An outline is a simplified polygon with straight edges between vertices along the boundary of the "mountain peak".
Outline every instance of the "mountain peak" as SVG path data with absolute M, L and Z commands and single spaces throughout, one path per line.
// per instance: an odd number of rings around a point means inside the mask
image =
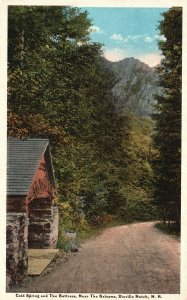
M 111 65 L 125 64 L 136 65 L 141 67 L 141 66 L 145 68 L 146 69 L 154 69 L 147 64 L 136 58 L 132 57 L 127 57 L 129 58 L 125 58 L 121 60 L 114 62 L 108 61 L 106 58 L 107 63 L 109 63 Z
M 152 68 L 143 62 L 133 57 L 129 57 L 124 59 L 117 62 L 105 62 L 108 66 L 113 72 L 115 76 L 115 82 L 112 91 L 116 99 L 116 106 L 119 113 L 127 110 L 142 116 L 150 116 L 154 110 L 154 104 L 157 104 L 153 94 L 161 94 L 161 88 L 157 86 L 158 76 L 155 68 Z
M 151 67 L 147 64 L 138 59 L 137 59 L 133 57 L 128 57 L 130 58 L 126 58 L 120 61 L 116 62 L 117 63 L 123 64 L 137 68 L 143 68 L 143 69 L 148 71 L 152 70 L 152 67 Z

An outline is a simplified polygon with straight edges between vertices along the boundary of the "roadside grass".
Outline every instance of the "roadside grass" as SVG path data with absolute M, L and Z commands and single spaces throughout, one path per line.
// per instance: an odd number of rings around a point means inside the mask
M 83 226 L 75 226 L 74 228 L 68 227 L 67 228 L 67 224 L 61 223 L 59 225 L 59 232 L 60 232 L 58 241 L 57 246 L 57 248 L 61 249 L 61 251 L 67 252 L 71 251 L 69 247 L 69 242 L 72 241 L 77 245 L 83 244 L 85 242 L 90 239 L 97 237 L 97 236 L 102 234 L 105 229 L 129 224 L 145 222 L 145 220 L 132 220 L 128 221 L 118 217 L 109 215 L 104 215 L 104 217 L 100 218 L 100 222 L 94 224 L 88 224 L 88 223 Z M 67 237 L 65 233 L 67 232 L 76 233 L 76 238 L 72 239 Z M 147 220 L 148 223 L 151 220 Z
M 164 233 L 170 235 L 179 239 L 180 237 L 180 230 L 176 225 L 174 222 L 168 223 L 170 222 L 162 223 L 164 222 L 159 222 L 155 224 L 155 227 Z
M 115 217 L 114 217 L 109 220 L 96 224 L 87 224 L 85 225 L 87 226 L 74 228 L 75 229 L 71 231 L 76 233 L 76 237 L 74 240 L 75 243 L 80 245 L 81 244 L 92 238 L 94 238 L 99 235 L 106 229 L 112 227 L 123 225 L 127 224 L 122 220 Z M 60 224 L 59 225 L 59 232 L 60 232 L 58 241 L 57 246 L 57 248 L 61 249 L 61 251 L 65 251 L 65 252 L 69 251 L 68 246 L 70 239 L 65 236 L 66 229 L 63 223 L 62 223 Z
M 84 243 L 87 240 L 95 237 L 101 234 L 105 229 L 122 225 L 124 225 L 127 223 L 119 219 L 115 218 L 107 222 L 101 223 L 103 224 L 93 225 L 89 225 L 86 229 L 82 230 L 77 233 L 77 238 L 80 243 Z

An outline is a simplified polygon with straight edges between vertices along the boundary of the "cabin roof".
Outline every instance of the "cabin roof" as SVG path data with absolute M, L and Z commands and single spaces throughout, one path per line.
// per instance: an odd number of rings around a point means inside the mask
M 49 139 L 11 139 L 13 138 L 7 140 L 7 195 L 23 196 L 28 194 L 32 181 L 39 167 L 40 161 L 43 156 L 45 157 L 46 165 L 49 179 L 53 187 L 55 187 L 55 181 L 52 163 L 51 156 L 49 148 Z

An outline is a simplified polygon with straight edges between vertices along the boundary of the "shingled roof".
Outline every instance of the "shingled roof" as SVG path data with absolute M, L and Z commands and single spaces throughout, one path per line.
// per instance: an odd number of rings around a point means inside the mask
M 39 166 L 40 160 L 45 153 L 47 164 L 47 169 L 49 177 L 51 183 L 55 188 L 55 182 L 52 164 L 49 148 L 49 140 L 45 139 L 27 139 L 23 140 L 17 139 L 8 139 L 7 144 L 7 195 L 27 195 L 33 179 Z

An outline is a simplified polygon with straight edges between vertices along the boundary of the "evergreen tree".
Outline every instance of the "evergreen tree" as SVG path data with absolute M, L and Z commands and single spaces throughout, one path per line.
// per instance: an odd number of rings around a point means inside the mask
M 159 158 L 154 162 L 157 179 L 156 182 L 156 199 L 161 208 L 163 220 L 174 220 L 179 227 L 180 223 L 181 197 L 181 112 L 181 100 L 182 56 L 182 8 L 172 8 L 163 14 L 164 18 L 161 22 L 159 28 L 161 33 L 165 38 L 164 42 L 160 40 L 159 47 L 164 57 L 161 62 L 161 65 L 158 69 L 160 77 L 160 81 L 159 83 L 163 88 L 163 96 L 157 96 L 158 103 L 157 107 L 158 113 L 154 116 L 157 122 L 156 128 L 155 143 L 159 150 Z
M 72 97 L 69 92 L 72 86 L 72 79 L 74 75 L 74 71 L 73 64 L 77 58 L 79 43 L 83 43 L 87 41 L 89 32 L 90 23 L 86 13 L 82 13 L 77 8 L 61 7 L 20 7 L 10 6 L 9 11 L 8 42 L 8 106 L 9 110 L 8 117 L 8 125 L 9 135 L 23 136 L 21 135 L 34 136 L 45 135 L 51 138 L 53 143 L 64 140 L 65 129 L 63 125 L 65 112 Z

